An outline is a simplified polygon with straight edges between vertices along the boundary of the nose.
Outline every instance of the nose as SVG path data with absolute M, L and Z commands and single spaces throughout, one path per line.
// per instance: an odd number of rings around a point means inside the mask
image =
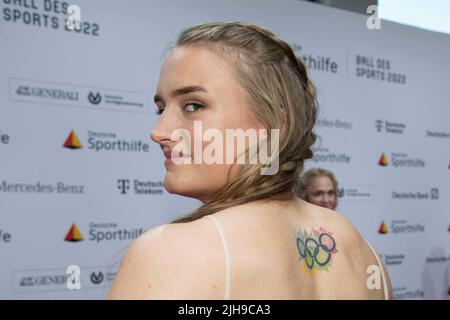
M 175 114 L 169 114 L 170 108 L 166 108 L 162 114 L 161 114 L 159 119 L 157 123 L 151 132 L 150 137 L 153 142 L 160 144 L 166 144 L 171 141 L 171 137 L 172 133 L 175 129 L 178 121 Z
M 322 202 L 324 205 L 328 205 L 329 204 L 331 199 L 330 200 L 330 196 L 325 194 L 325 196 L 324 194 L 322 198 Z
M 152 141 L 156 143 L 161 144 L 165 141 L 166 141 L 170 140 L 170 136 L 164 128 L 160 123 L 160 121 L 159 120 L 156 126 L 155 126 L 151 132 L 150 137 Z

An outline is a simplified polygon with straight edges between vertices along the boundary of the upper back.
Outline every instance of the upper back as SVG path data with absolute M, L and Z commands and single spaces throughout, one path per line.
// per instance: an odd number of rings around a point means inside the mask
M 219 220 L 228 249 L 231 269 L 230 299 L 384 299 L 382 280 L 379 289 L 368 289 L 368 266 L 378 266 L 378 261 L 364 239 L 343 216 L 336 212 L 309 204 L 296 198 L 296 201 L 286 203 L 269 201 L 246 204 L 219 212 L 212 215 Z M 219 236 L 210 234 L 216 242 L 220 246 Z M 222 253 L 223 249 L 219 248 L 218 252 Z M 208 221 L 213 229 L 213 224 Z
M 288 202 L 265 201 L 254 202 L 230 208 L 192 222 L 161 225 L 143 234 L 130 246 L 108 294 L 109 299 L 224 299 L 229 291 L 229 299 L 384 299 L 383 289 L 390 291 L 390 283 L 386 272 L 386 287 L 382 282 L 378 271 L 378 281 L 369 283 L 377 289 L 368 289 L 368 266 L 378 267 L 377 258 L 362 237 L 344 217 L 336 212 L 297 200 Z

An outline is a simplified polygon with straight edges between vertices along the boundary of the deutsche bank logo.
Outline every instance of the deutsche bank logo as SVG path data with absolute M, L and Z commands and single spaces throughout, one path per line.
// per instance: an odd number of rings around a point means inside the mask
M 432 188 L 430 194 L 431 192 L 431 199 L 439 199 L 439 189 L 437 188 Z

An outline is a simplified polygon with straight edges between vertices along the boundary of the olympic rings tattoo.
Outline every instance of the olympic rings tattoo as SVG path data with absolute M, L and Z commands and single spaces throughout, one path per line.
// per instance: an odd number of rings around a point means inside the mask
M 303 233 L 299 231 L 297 234 L 296 239 L 297 248 L 300 256 L 300 260 L 304 260 L 306 265 L 309 270 L 315 269 L 326 270 L 330 267 L 330 262 L 332 255 L 337 252 L 336 247 L 336 242 L 330 233 L 321 228 L 320 231 L 313 230 L 312 234 Z

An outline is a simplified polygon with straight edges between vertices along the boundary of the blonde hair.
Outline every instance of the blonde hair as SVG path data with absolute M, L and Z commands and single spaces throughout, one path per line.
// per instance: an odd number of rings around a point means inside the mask
M 249 202 L 266 199 L 280 200 L 282 194 L 295 191 L 296 179 L 303 168 L 304 161 L 312 157 L 311 147 L 317 138 L 312 131 L 317 115 L 316 89 L 309 78 L 304 64 L 288 44 L 263 27 L 239 22 L 211 22 L 192 26 L 182 31 L 174 46 L 201 46 L 225 58 L 230 64 L 238 82 L 249 95 L 251 112 L 268 131 L 270 141 L 270 129 L 277 128 L 281 130 L 279 149 L 279 169 L 275 175 L 260 175 L 261 163 L 240 165 L 238 172 L 232 180 L 228 180 L 223 188 L 191 214 L 174 220 L 172 223 L 189 222 L 230 207 Z
M 302 199 L 307 201 L 307 194 L 310 189 L 312 185 L 312 181 L 317 177 L 322 176 L 327 176 L 331 180 L 333 184 L 336 197 L 336 205 L 337 207 L 338 195 L 338 184 L 337 180 L 332 172 L 328 170 L 320 168 L 314 168 L 304 172 L 303 176 L 299 177 L 295 192 L 298 197 Z

